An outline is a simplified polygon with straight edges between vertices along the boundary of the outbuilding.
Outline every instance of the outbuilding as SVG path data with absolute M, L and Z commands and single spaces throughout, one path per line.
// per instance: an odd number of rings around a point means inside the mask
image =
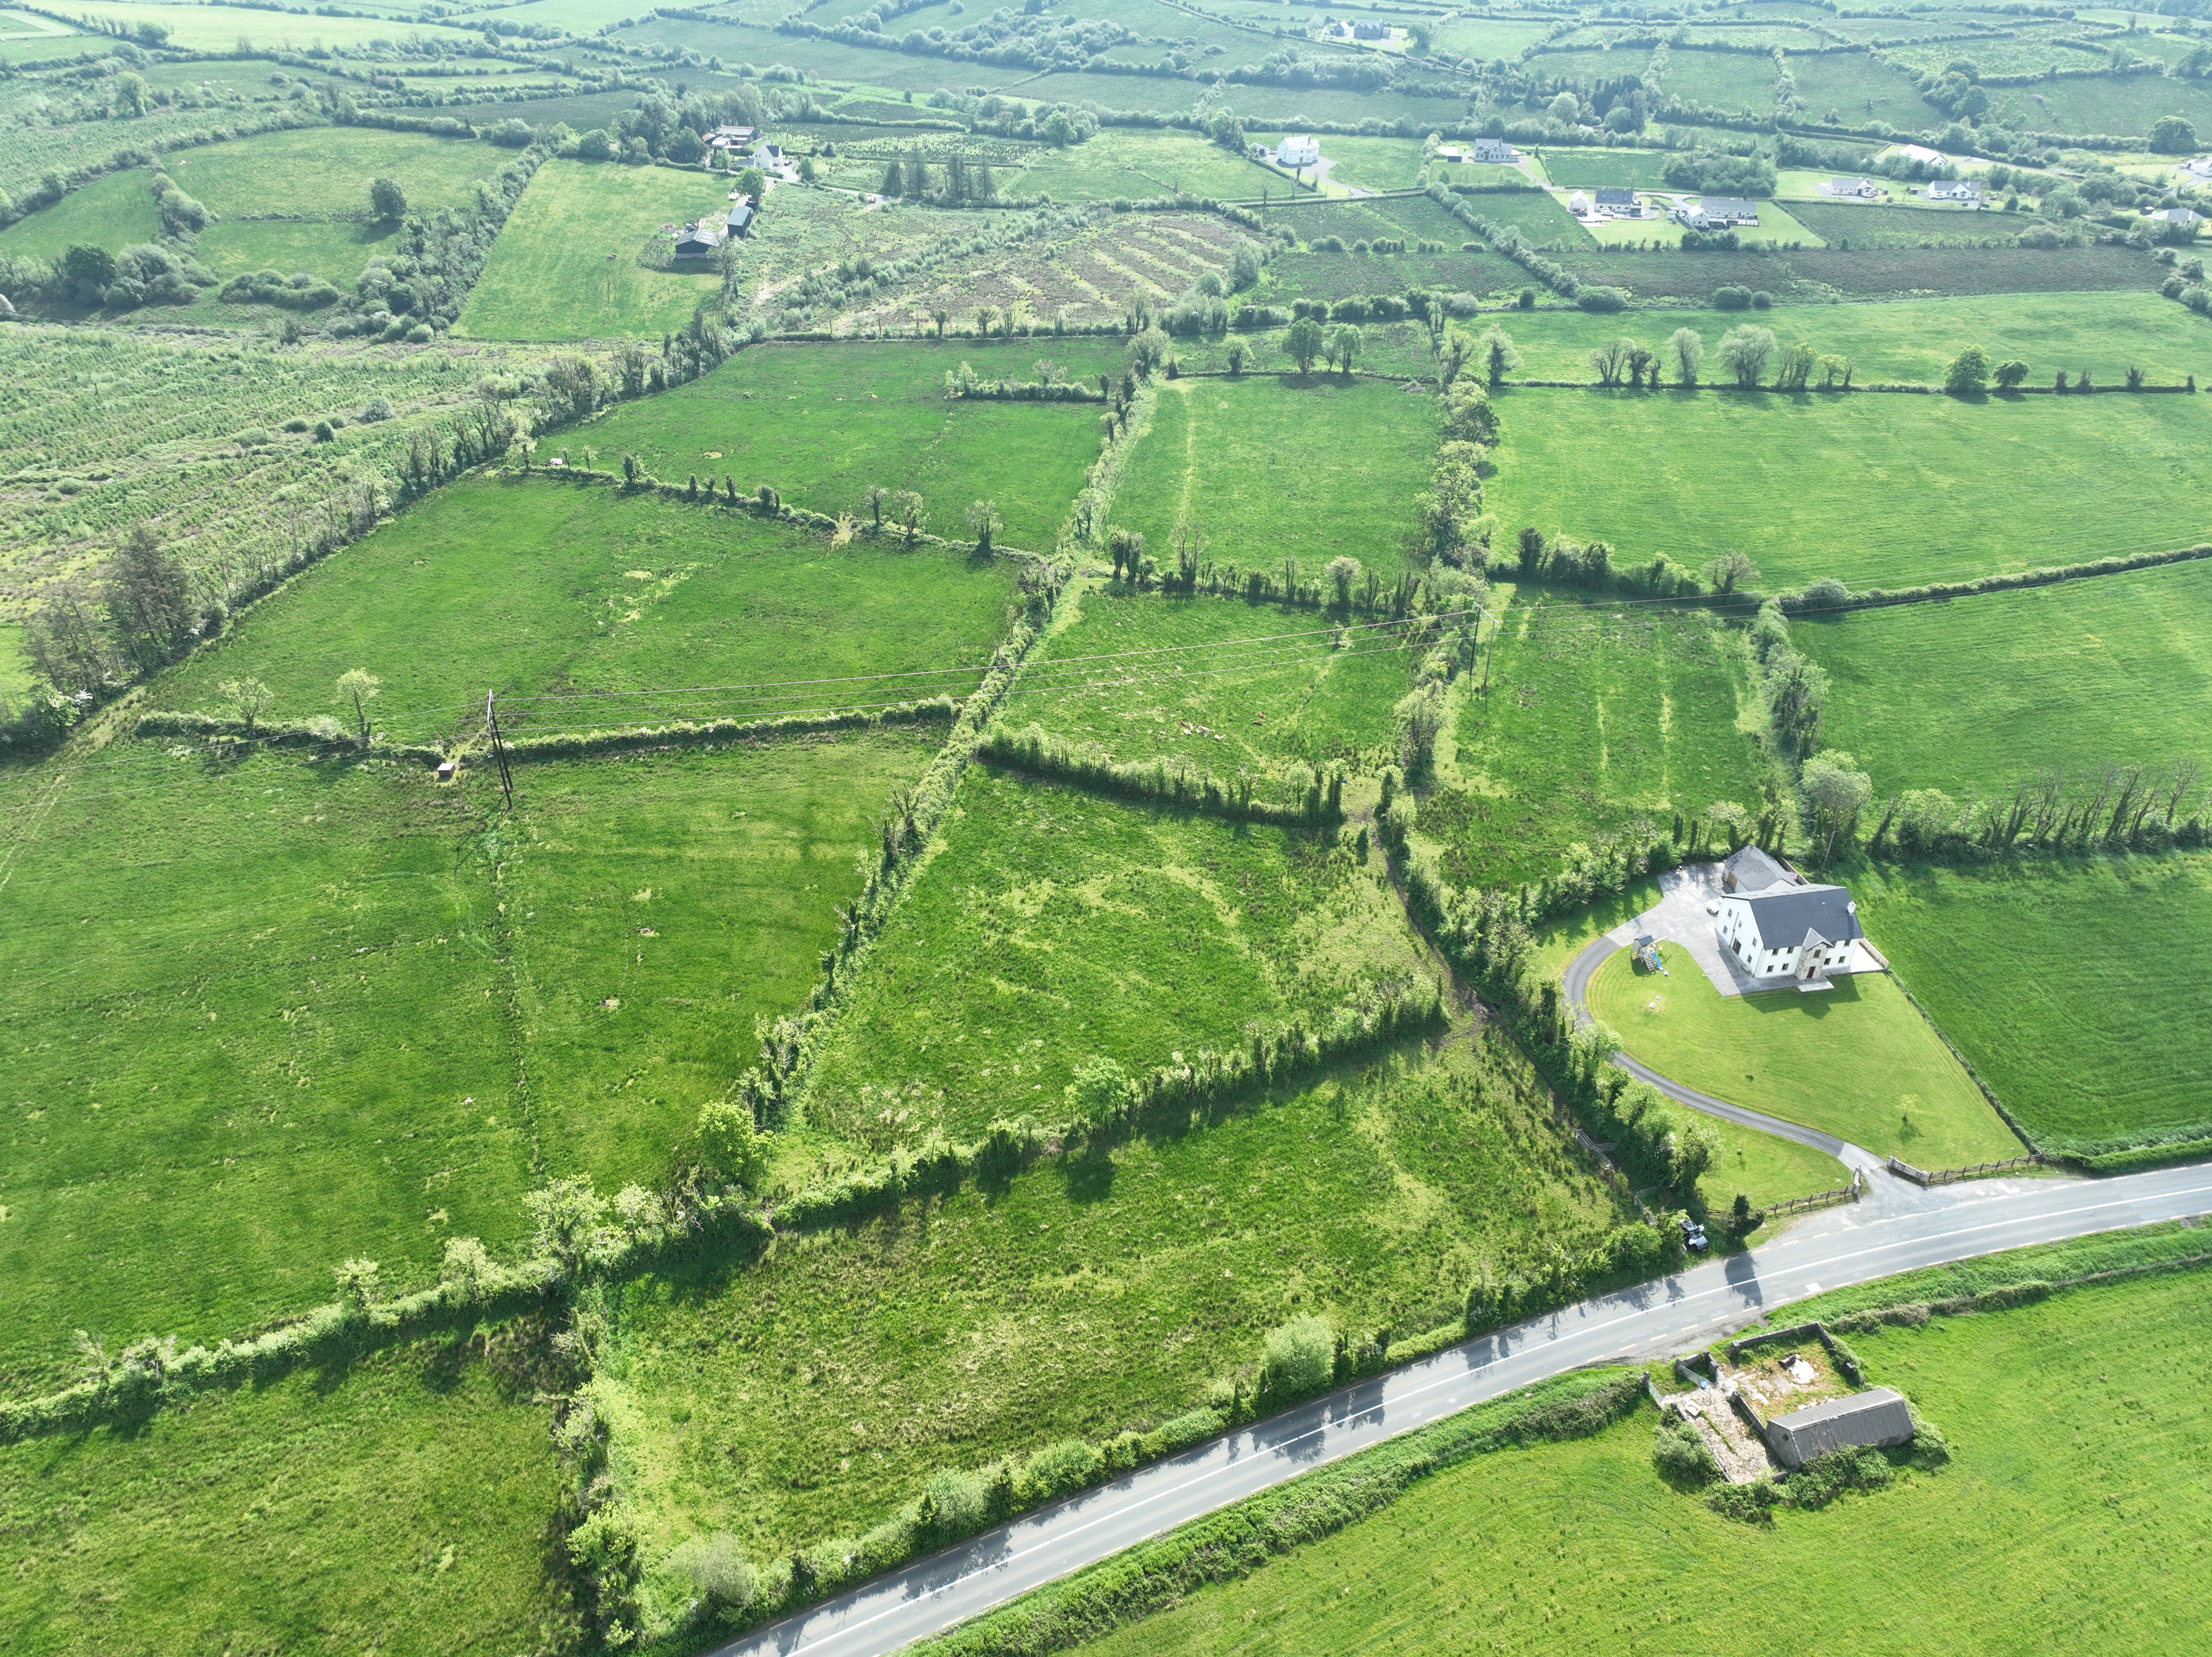
M 1900 1394 L 1887 1387 L 1876 1387 L 1820 1403 L 1771 1419 L 1765 1424 L 1769 1448 L 1785 1469 L 1793 1471 L 1835 1451 L 1856 1447 L 1891 1448 L 1911 1442 L 1914 1429 L 1910 1406 Z

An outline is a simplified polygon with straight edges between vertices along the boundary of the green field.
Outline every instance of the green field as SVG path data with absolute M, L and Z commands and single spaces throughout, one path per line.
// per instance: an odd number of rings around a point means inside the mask
M 727 183 L 696 172 L 553 160 L 540 167 L 511 214 L 455 327 L 458 334 L 486 338 L 559 340 L 585 337 L 655 337 L 684 325 L 698 304 L 713 302 L 722 288 L 717 274 L 650 269 L 639 263 L 639 254 L 665 225 L 679 225 L 709 213 L 726 211 Z
M 965 360 L 984 376 L 1034 379 L 1039 357 L 1054 358 L 1073 379 L 1125 371 L 1121 348 L 1042 338 L 997 345 L 975 343 L 855 344 L 827 349 L 776 348 L 745 351 L 715 372 L 668 394 L 613 410 L 575 439 L 595 446 L 606 465 L 628 451 L 663 479 L 678 480 L 693 472 L 735 474 L 742 489 L 769 483 L 793 506 L 866 516 L 866 491 L 872 485 L 920 492 L 930 515 L 926 528 L 951 538 L 965 535 L 963 513 L 977 497 L 994 500 L 1003 518 L 1002 544 L 1048 552 L 1099 447 L 1097 405 L 946 399 L 942 378 Z
M 1624 950 L 1610 957 L 1592 979 L 1588 998 L 1590 1012 L 1618 1034 L 1627 1053 L 1677 1083 L 1769 1114 L 1817 1127 L 1880 1155 L 1894 1155 L 1923 1168 L 1946 1168 L 2018 1156 L 2022 1148 L 1918 1011 L 1885 974 L 1862 974 L 1837 979 L 1829 991 L 1808 995 L 1791 988 L 1723 998 L 1700 971 L 1683 970 L 1663 978 L 1650 974 Z M 1876 944 L 1887 948 L 1886 934 L 1875 932 Z
M 1359 137 L 1330 134 L 1322 139 L 1323 158 L 1334 163 L 1328 176 L 1331 184 L 1349 185 L 1382 191 L 1416 189 L 1421 167 L 1422 143 L 1413 139 Z M 1279 175 L 1273 182 L 1279 194 L 1282 180 Z
M 2033 383 L 2046 385 L 2062 367 L 2072 379 L 2087 370 L 2098 384 L 2121 384 L 2130 366 L 2142 367 L 2156 383 L 2172 383 L 2191 373 L 2212 381 L 2212 330 L 2182 307 L 2152 293 L 1988 294 L 1968 307 L 1945 300 L 1784 308 L 1765 313 L 1763 321 L 1785 346 L 1803 338 L 1822 353 L 1844 355 L 1853 363 L 1855 384 L 1895 379 L 1940 384 L 1950 361 L 1969 344 L 1981 344 L 1993 362 L 2015 359 L 2029 362 Z M 1641 311 L 1626 315 L 1592 315 L 1563 308 L 1504 319 L 1522 359 L 1518 378 L 1590 379 L 1588 350 L 1615 337 L 1630 336 L 1656 349 L 1680 327 L 1691 327 L 1704 341 L 1709 379 L 1716 346 L 1736 319 L 1703 308 Z M 1652 261 L 1620 261 L 1632 282 Z
M 496 174 L 513 154 L 476 141 L 357 127 L 319 127 L 274 132 L 190 151 L 167 163 L 178 185 L 221 217 L 286 214 L 321 217 L 370 212 L 369 187 L 374 178 L 391 177 L 403 187 L 410 212 L 461 206 L 471 202 L 474 182 Z
M 1439 760 L 1439 786 L 1419 802 L 1417 834 L 1440 851 L 1446 874 L 1455 886 L 1498 888 L 1550 874 L 1567 845 L 1621 831 L 1638 816 L 1666 828 L 1674 812 L 1693 813 L 1717 799 L 1756 804 L 1764 766 L 1753 741 L 1736 727 L 1746 677 L 1735 635 L 1702 615 L 1676 614 L 1660 618 L 1531 589 L 1516 592 L 1492 654 L 1489 695 L 1480 694 L 1480 668 L 1456 689 L 1455 754 Z
M 0 1580 L 0 1618 L 15 1653 L 174 1651 L 422 1654 L 523 1651 L 560 1639 L 574 1618 L 546 1569 L 546 1530 L 562 1491 L 542 1404 L 535 1398 L 544 1333 L 510 1329 L 491 1336 L 489 1363 L 460 1336 L 162 1410 L 146 1424 L 27 1440 L 0 1448 L 0 1529 L 9 1537 L 9 1569 Z
M 937 730 L 831 737 L 726 753 L 648 756 L 531 766 L 518 774 L 517 810 L 501 835 L 498 895 L 521 920 L 509 930 L 520 1062 L 530 1078 L 533 1111 L 548 1162 L 556 1172 L 589 1170 L 602 1190 L 665 1182 L 672 1148 L 705 1104 L 757 1059 L 757 1019 L 775 1017 L 803 1003 L 836 932 L 835 913 L 860 890 L 855 859 L 887 798 L 927 768 Z
M 128 31 L 149 21 L 167 30 L 171 48 L 225 54 L 247 40 L 262 52 L 281 47 L 302 52 L 315 46 L 365 47 L 380 41 L 394 45 L 404 34 L 417 33 L 449 48 L 465 51 L 480 38 L 476 33 L 434 23 L 388 21 L 382 18 L 276 14 L 238 18 L 228 7 L 169 3 L 165 0 L 68 0 L 67 15 L 94 24 L 120 24 Z
M 542 480 L 489 476 L 447 489 L 293 582 L 210 650 L 198 652 L 151 693 L 157 705 L 217 711 L 222 681 L 251 675 L 276 691 L 271 718 L 299 719 L 336 711 L 335 678 L 354 666 L 378 674 L 385 686 L 372 712 L 392 733 L 414 741 L 481 730 L 485 689 L 532 699 L 501 713 L 514 731 L 658 723 L 678 718 L 763 718 L 830 705 L 850 706 L 971 689 L 973 677 L 807 686 L 772 692 L 747 687 L 922 669 L 968 669 L 988 662 L 1012 590 L 1008 568 L 962 554 L 863 540 L 837 549 L 822 534 L 763 523 L 747 515 Z
M 1271 181 L 1279 191 L 1285 182 L 1251 162 L 1211 143 L 1201 133 L 1107 129 L 1079 145 L 1062 149 L 1040 149 L 1030 153 L 1027 164 L 997 169 L 1000 190 L 1007 196 L 1048 195 L 1054 202 L 1083 202 L 1127 197 L 1138 199 L 1184 192 L 1228 200 L 1256 199 Z
M 1612 393 L 1536 391 L 1505 395 L 1491 503 L 1509 535 L 1525 524 L 1611 543 L 1621 564 L 1664 555 L 1698 568 L 1724 546 L 1748 550 L 1772 587 L 1833 575 L 1853 588 L 1897 587 L 2202 541 L 2209 522 L 2193 497 L 2204 470 L 2204 410 L 2196 398 L 2027 398 L 1974 404 L 1942 397 Z M 2023 513 L 2002 479 L 2029 475 L 2060 511 Z M 1589 464 L 1593 455 L 1633 454 L 1637 464 Z
M 1869 927 L 1905 981 L 2040 1147 L 2087 1152 L 2154 1141 L 2212 1136 L 2201 1058 L 2212 1022 L 2185 967 L 2212 903 L 2212 861 L 2198 854 L 2049 861 L 1983 870 L 1890 869 L 1852 879 Z
M 1124 761 L 1175 760 L 1227 775 L 1238 768 L 1283 769 L 1294 763 L 1375 763 L 1378 754 L 1395 755 L 1395 704 L 1409 690 L 1413 662 L 1400 642 L 1403 628 L 1365 625 L 1338 643 L 1330 619 L 1314 610 L 1208 598 L 1185 599 L 1100 589 L 1085 593 L 1080 619 L 1054 635 L 1043 657 L 1027 674 L 1005 717 L 1012 725 L 1036 722 L 1054 734 Z
M 1533 152 L 1551 184 L 1567 189 L 1594 189 L 1601 187 L 1658 189 L 1664 186 L 1663 168 L 1669 157 L 1665 151 L 1638 149 L 1605 149 L 1573 146 L 1540 148 Z M 1479 212 L 1484 197 L 1472 198 Z
M 708 1259 L 624 1291 L 600 1386 L 612 1399 L 617 1461 L 654 1549 L 699 1529 L 731 1527 L 756 1560 L 874 1523 L 941 1466 L 969 1467 L 1071 1435 L 1102 1435 L 1164 1420 L 1205 1401 L 1210 1384 L 1254 1362 L 1267 1329 L 1315 1309 L 1362 1335 L 1389 1321 L 1402 1338 L 1449 1320 L 1480 1261 L 1508 1272 L 1553 1243 L 1585 1249 L 1620 1214 L 1548 1113 L 1525 1102 L 1506 1059 L 1486 1042 L 1431 1061 L 1414 1049 L 1217 1113 L 1206 1126 L 1048 1161 L 1002 1186 L 921 1203 L 843 1231 L 785 1239 L 759 1264 Z
M 1279 572 L 1286 556 L 1297 559 L 1303 581 L 1316 580 L 1330 558 L 1348 555 L 1390 580 L 1408 565 L 1413 495 L 1425 483 L 1437 439 L 1437 403 L 1388 381 L 1355 379 L 1348 384 L 1320 370 L 1310 376 L 1264 374 L 1242 381 L 1181 379 L 1161 386 L 1149 434 L 1127 463 L 1114 509 L 1117 523 L 1145 534 L 1148 547 L 1168 548 L 1177 522 L 1189 521 L 1205 536 L 1215 562 Z
M 1993 240 L 2002 245 L 2034 221 L 1992 210 L 1976 210 L 1932 205 L 1876 205 L 1814 201 L 1792 201 L 1791 211 L 1834 246 L 1853 249 L 1942 247 L 1948 246 L 1977 246 Z M 1994 251 L 2002 258 L 2006 250 L 2001 246 Z
M 211 272 L 220 276 L 272 269 L 286 275 L 306 271 L 343 288 L 349 288 L 371 258 L 396 253 L 401 234 L 398 227 L 375 222 L 273 221 L 253 222 L 222 222 L 211 225 L 200 235 L 198 256 Z
M 972 1138 L 997 1116 L 1066 1120 L 1063 1091 L 1079 1062 L 1102 1054 L 1134 1072 L 1170 1062 L 1173 1053 L 1243 1046 L 1249 1033 L 1301 1020 L 1318 1029 L 1346 1003 L 1413 986 L 1429 969 L 1373 849 L 1364 866 L 1338 835 L 1247 825 L 1109 798 L 978 768 L 964 779 L 945 841 L 888 925 L 808 1083 L 807 1126 L 878 1150 L 940 1131 Z
M 0 255 L 40 258 L 58 264 L 70 246 L 83 243 L 117 252 L 128 246 L 153 241 L 161 228 L 145 171 L 136 168 L 107 174 L 74 191 L 50 208 L 28 215 L 0 232 Z
M 2212 1348 L 2203 1273 L 2181 1272 L 2075 1291 L 2037 1305 L 1850 1337 L 1873 1381 L 1902 1390 L 1950 1440 L 1951 1464 L 1816 1512 L 1782 1510 L 1770 1527 L 1741 1526 L 1662 1481 L 1651 1462 L 1653 1413 L 1644 1410 L 1593 1438 L 1478 1456 L 1419 1484 L 1385 1511 L 1083 1648 L 1101 1657 L 1168 1657 L 1187 1653 L 1668 1651 L 1697 1648 L 1767 1653 L 1844 1645 L 1882 1653 L 2181 1650 L 2199 1642 L 2196 1563 L 2212 1550 L 2212 1524 L 2176 1469 L 2201 1467 L 2212 1420 L 2195 1378 Z

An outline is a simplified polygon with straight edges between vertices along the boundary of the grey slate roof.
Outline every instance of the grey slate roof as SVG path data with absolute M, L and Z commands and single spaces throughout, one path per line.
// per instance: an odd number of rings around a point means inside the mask
M 1809 1406 L 1772 1419 L 1766 1424 L 1770 1448 L 1786 1467 L 1793 1470 L 1836 1450 L 1856 1446 L 1893 1446 L 1910 1442 L 1913 1430 L 1910 1408 L 1901 1395 L 1888 1388 L 1878 1387 Z
M 1595 199 L 1599 205 L 1615 206 L 1633 205 L 1636 198 L 1633 191 L 1628 188 L 1597 188 L 1594 192 Z
M 1808 931 L 1817 932 L 1823 942 L 1839 942 L 1864 937 L 1847 889 L 1840 886 L 1785 886 L 1747 896 L 1762 942 L 1769 948 L 1790 947 L 1781 940 L 1802 938 Z
M 1709 220 L 1728 220 L 1756 222 L 1758 215 L 1755 203 L 1741 198 L 1706 197 L 1700 202 L 1698 210 Z
M 1723 889 L 1735 895 L 1748 895 L 1777 885 L 1795 885 L 1800 883 L 1759 846 L 1749 843 L 1729 856 L 1723 864 Z

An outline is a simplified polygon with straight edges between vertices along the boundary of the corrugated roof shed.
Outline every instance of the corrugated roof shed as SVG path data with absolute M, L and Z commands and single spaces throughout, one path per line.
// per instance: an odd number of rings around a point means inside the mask
M 1913 1430 L 1910 1408 L 1901 1395 L 1888 1388 L 1876 1387 L 1804 1408 L 1771 1420 L 1766 1426 L 1770 1448 L 1786 1468 L 1796 1469 L 1836 1450 L 1859 1446 L 1889 1447 L 1910 1442 Z

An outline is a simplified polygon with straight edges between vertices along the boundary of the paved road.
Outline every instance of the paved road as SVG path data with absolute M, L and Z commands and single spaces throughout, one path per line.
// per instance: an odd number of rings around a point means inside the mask
M 1990 1252 L 2212 1211 L 2212 1163 L 2101 1181 L 1993 1181 L 1913 1192 L 1910 1207 L 1869 1204 L 1820 1211 L 1759 1248 L 1524 1323 L 1345 1390 L 1025 1517 L 723 1646 L 714 1657 L 878 1657 L 1150 1537 L 1383 1440 L 1548 1376 L 1609 1360 L 1646 1360 L 1689 1350 L 1747 1324 L 1779 1305 L 1814 1292 Z

